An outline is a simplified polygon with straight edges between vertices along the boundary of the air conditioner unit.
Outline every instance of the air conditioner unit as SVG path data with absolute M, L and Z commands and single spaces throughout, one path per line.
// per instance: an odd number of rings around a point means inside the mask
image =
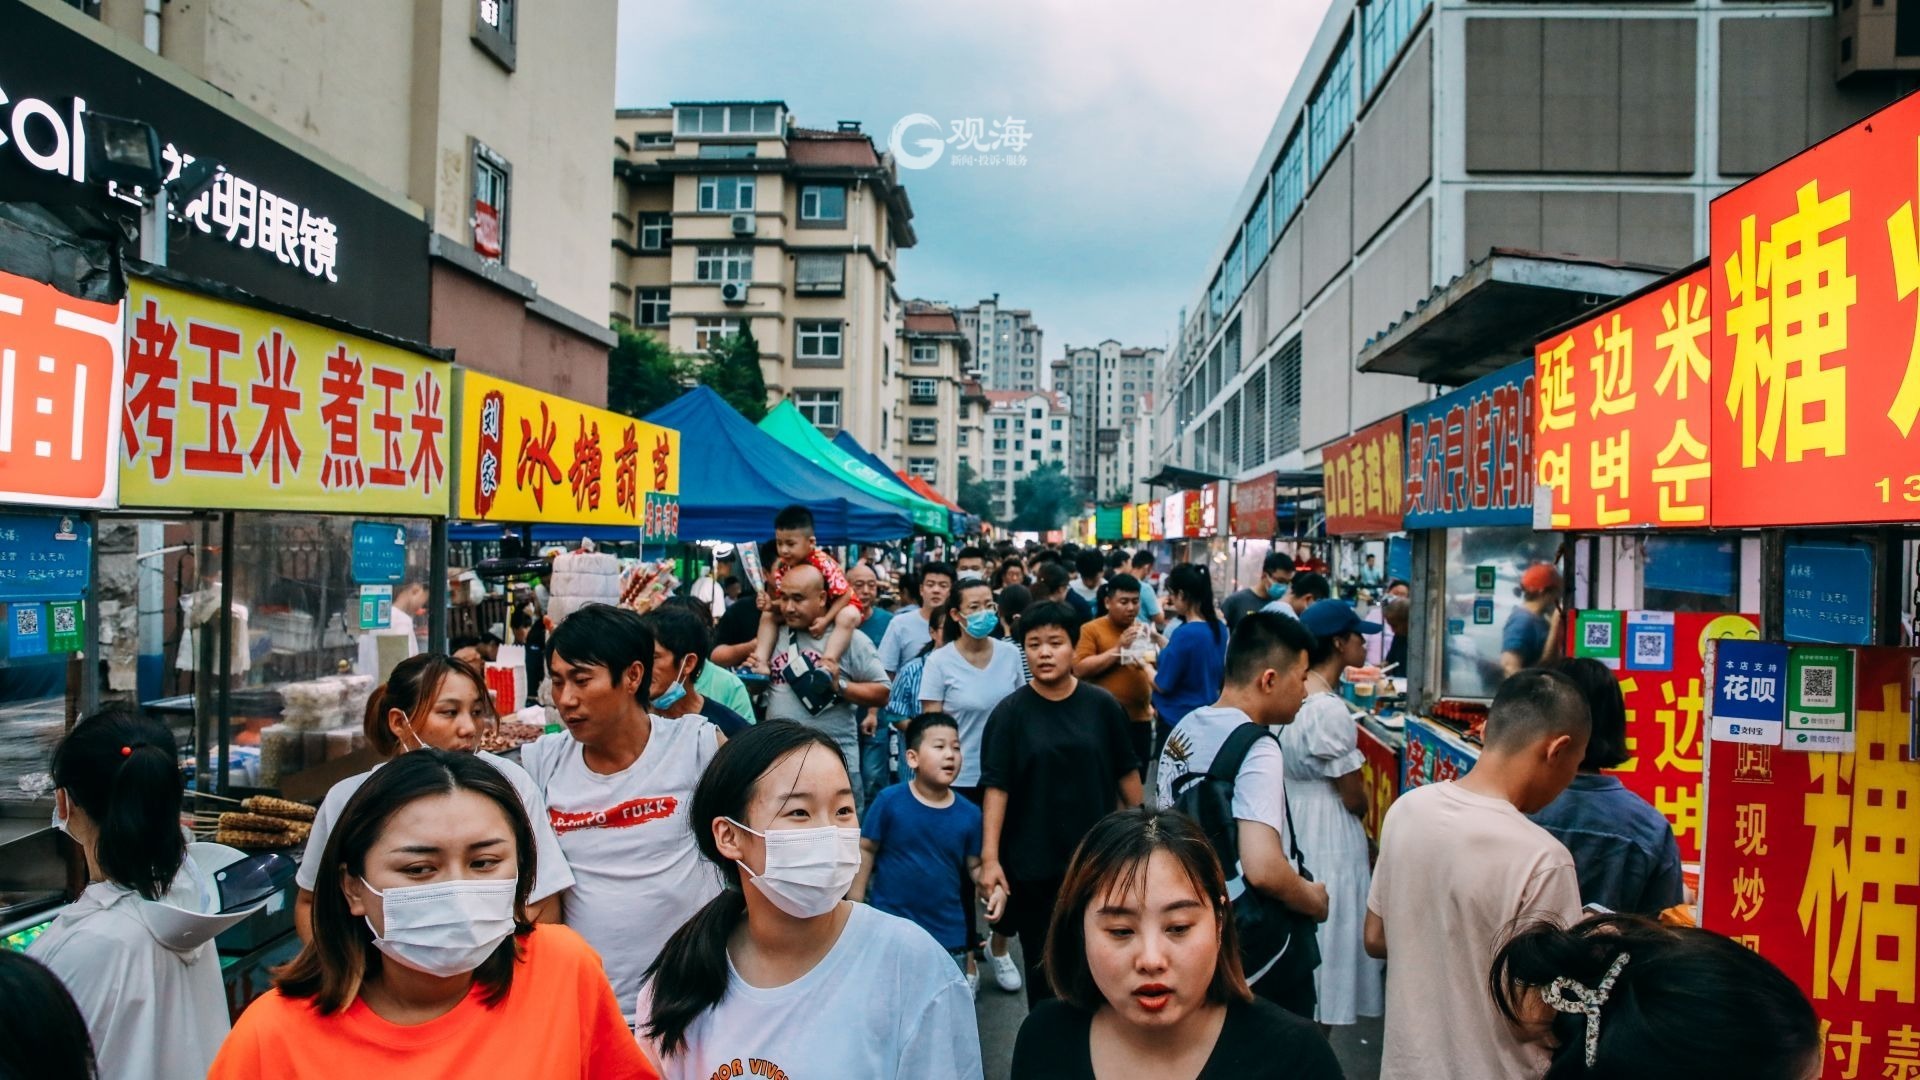
M 738 282 L 729 282 L 722 285 L 721 290 L 721 299 L 728 304 L 744 304 L 747 300 L 748 285 L 744 283 Z
M 736 213 L 731 216 L 731 232 L 737 236 L 750 236 L 755 234 L 756 228 L 756 219 L 753 213 Z

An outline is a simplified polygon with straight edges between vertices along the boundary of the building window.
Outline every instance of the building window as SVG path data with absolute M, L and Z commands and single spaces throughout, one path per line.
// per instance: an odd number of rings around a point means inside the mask
M 779 134 L 780 107 L 775 104 L 755 105 L 701 105 L 675 107 L 675 131 L 683 136 L 746 134 L 774 136 Z
M 929 365 L 938 363 L 938 346 L 934 343 L 915 342 L 911 345 L 910 362 L 914 364 Z
M 964 447 L 969 445 L 969 432 L 963 428 L 958 432 L 957 439 L 957 445 Z
M 1373 0 L 1361 9 L 1363 99 L 1371 96 L 1383 80 L 1388 68 L 1431 0 Z
M 1025 450 L 1025 441 L 1017 438 L 1014 441 L 1014 450 L 1017 452 L 1021 452 Z
M 755 206 L 755 176 L 711 176 L 698 178 L 698 210 L 702 212 L 723 213 L 752 211 Z
M 1270 205 L 1267 191 L 1264 187 L 1255 201 L 1246 223 L 1244 242 L 1249 266 L 1256 267 L 1263 260 L 1268 249 L 1271 245 L 1271 236 L 1269 232 L 1269 215 Z
M 805 366 L 839 366 L 842 359 L 842 322 L 838 320 L 799 320 L 796 324 L 797 347 L 796 352 L 796 363 Z
M 993 450 L 1004 452 L 1007 448 L 1007 440 L 1004 438 L 997 438 L 993 440 Z
M 1050 450 L 1057 452 L 1062 450 L 1062 440 L 1054 439 L 1050 443 Z
M 739 334 L 740 323 L 738 319 L 718 318 L 697 318 L 695 325 L 695 349 L 705 351 L 717 347 L 721 339 Z
M 753 248 L 748 245 L 716 245 L 712 246 L 701 246 L 697 249 L 696 266 L 696 280 L 701 282 L 722 283 L 730 282 L 745 283 L 752 281 Z
M 1304 152 L 1300 129 L 1297 125 L 1282 151 L 1273 173 L 1270 186 L 1272 202 L 1272 229 L 1276 236 L 1283 231 L 1301 205 L 1305 190 Z
M 1017 472 L 1025 472 L 1026 459 L 1016 459 L 1013 463 L 1014 471 Z
M 635 132 L 633 143 L 636 149 L 649 148 L 671 147 L 674 142 L 674 135 L 670 132 L 649 133 L 645 132 Z
M 1317 179 L 1352 126 L 1355 116 L 1355 107 L 1352 81 L 1354 57 L 1350 33 L 1343 36 L 1332 57 L 1319 85 L 1308 102 L 1309 134 L 1309 180 Z
M 915 378 L 909 380 L 909 404 L 936 404 L 938 400 L 938 380 L 931 378 Z
M 908 471 L 911 476 L 918 478 L 928 483 L 937 483 L 937 460 L 933 458 L 919 457 L 909 458 L 908 465 Z
M 756 147 L 750 143 L 703 143 L 699 146 L 697 157 L 704 159 L 734 160 L 743 159 L 751 159 L 756 157 Z
M 639 248 L 644 251 L 658 252 L 666 249 L 672 238 L 672 216 L 667 213 L 641 213 L 639 217 Z
M 1063 430 L 1063 420 L 1057 418 L 1052 420 L 1050 426 L 1052 431 L 1059 431 Z
M 840 254 L 804 253 L 795 256 L 795 290 L 797 294 L 812 295 L 840 295 L 844 292 L 845 258 Z
M 830 432 L 837 431 L 841 425 L 841 392 L 836 389 L 797 389 L 793 394 L 794 404 L 803 417 L 819 429 Z
M 801 221 L 824 222 L 844 222 L 846 218 L 846 188 L 838 185 L 806 185 L 801 188 L 800 201 L 800 217 Z
M 930 418 L 909 418 L 909 443 L 932 443 L 937 441 L 938 420 Z
M 996 473 L 1005 473 L 1007 470 L 1007 461 L 1004 459 L 995 459 L 993 462 L 993 471 Z
M 640 288 L 635 290 L 636 300 L 636 326 L 666 326 L 670 318 L 670 298 L 671 290 L 667 288 Z
M 1043 414 L 1043 410 L 1040 408 L 1033 408 L 1030 412 L 1031 418 L 1037 420 L 1042 418 Z
M 994 430 L 999 431 L 1004 431 L 1008 428 L 1007 419 L 1003 417 L 994 418 L 993 425 Z
M 1297 336 L 1280 349 L 1268 365 L 1268 395 L 1271 403 L 1267 413 L 1270 423 L 1268 444 L 1271 455 L 1281 455 L 1299 448 L 1301 397 L 1302 354 L 1301 339 Z
M 475 0 L 474 21 L 471 40 L 510 73 L 516 68 L 517 0 Z
M 511 167 L 507 161 L 484 144 L 476 140 L 472 144 L 472 216 L 470 220 L 472 246 L 475 252 L 487 259 L 505 261 L 509 234 L 511 186 Z

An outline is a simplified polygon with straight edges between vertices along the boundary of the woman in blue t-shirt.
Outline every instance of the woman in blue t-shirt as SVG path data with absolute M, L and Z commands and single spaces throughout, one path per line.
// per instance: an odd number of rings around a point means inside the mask
M 1158 715 L 1160 740 L 1192 710 L 1213 703 L 1219 696 L 1223 682 L 1228 629 L 1215 610 L 1214 595 L 1209 572 L 1204 565 L 1186 563 L 1175 567 L 1165 578 L 1163 601 L 1169 612 L 1182 620 L 1160 653 L 1152 701 Z

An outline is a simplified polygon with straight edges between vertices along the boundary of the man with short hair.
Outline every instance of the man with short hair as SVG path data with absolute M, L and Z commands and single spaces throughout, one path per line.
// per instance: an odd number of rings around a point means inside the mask
M 1503 629 L 1501 661 L 1503 669 L 1509 676 L 1523 669 L 1541 665 L 1557 653 L 1562 622 L 1561 598 L 1563 586 L 1559 572 L 1549 563 L 1534 563 L 1521 576 L 1522 603 L 1511 612 Z
M 874 645 L 864 634 L 852 634 L 837 675 L 832 678 L 820 708 L 811 711 L 800 693 L 808 687 L 795 685 L 791 676 L 797 666 L 821 671 L 826 637 L 811 632 L 829 610 L 825 578 L 811 565 L 800 564 L 786 571 L 775 613 L 782 623 L 776 638 L 767 711 L 769 720 L 792 720 L 828 733 L 840 747 L 850 776 L 859 770 L 859 710 L 886 705 L 891 684 Z M 854 786 L 856 813 L 865 807 L 864 784 Z
M 955 578 L 953 566 L 942 562 L 929 562 L 924 565 L 911 587 L 919 599 L 918 608 L 894 612 L 879 644 L 879 659 L 889 676 L 898 672 L 906 661 L 918 655 L 932 641 L 928 622 L 949 597 Z
M 1067 568 L 1059 562 L 1048 559 L 1037 562 L 1032 573 L 1031 602 L 1036 606 L 1042 603 L 1055 602 L 1065 604 L 1074 615 L 1071 636 L 1077 641 L 1080 628 L 1090 616 L 1090 608 L 1082 610 L 1082 602 L 1070 589 L 1072 577 Z
M 1525 816 L 1549 805 L 1572 781 L 1585 755 L 1590 729 L 1589 710 L 1576 684 L 1558 672 L 1531 668 L 1507 679 L 1494 698 L 1484 730 L 1484 748 L 1475 766 L 1458 780 L 1415 787 L 1395 799 L 1383 823 L 1364 931 L 1366 952 L 1390 960 L 1381 1079 L 1390 1080 L 1540 1076 L 1549 1057 L 1541 1043 L 1522 1041 L 1494 1007 L 1487 993 L 1488 965 L 1504 935 L 1524 922 L 1543 918 L 1568 927 L 1582 917 L 1576 864 L 1563 844 Z
M 1270 729 L 1292 723 L 1306 697 L 1305 680 L 1313 637 L 1298 620 L 1255 611 L 1242 620 L 1229 638 L 1222 693 L 1214 705 L 1191 710 L 1171 732 L 1161 753 L 1157 778 L 1158 806 L 1171 807 L 1181 777 L 1209 772 L 1220 749 L 1234 731 L 1250 721 Z M 1264 896 L 1298 913 L 1324 923 L 1330 910 L 1327 885 L 1302 877 L 1290 858 L 1293 842 L 1287 806 L 1283 757 L 1277 737 L 1262 737 L 1252 744 L 1235 776 L 1232 803 L 1239 857 L 1238 874 L 1232 866 L 1227 871 Z M 1246 974 L 1255 993 L 1307 1019 L 1314 1019 L 1316 996 L 1311 970 L 1303 978 L 1289 980 L 1252 970 Z
M 663 604 L 640 617 L 654 639 L 653 685 L 660 690 L 649 701 L 649 712 L 657 716 L 674 718 L 691 715 L 704 717 L 719 729 L 723 737 L 740 734 L 752 725 L 750 720 L 717 700 L 707 698 L 697 686 L 698 678 L 705 667 L 711 639 L 700 619 L 681 605 Z
M 1127 565 L 1120 568 L 1122 572 L 1129 572 L 1139 581 L 1141 588 L 1140 618 L 1154 626 L 1157 630 L 1165 628 L 1167 620 L 1157 596 L 1157 591 L 1149 579 L 1155 565 L 1155 557 L 1147 548 L 1141 548 L 1132 554 Z
M 1331 585 L 1324 575 L 1314 572 L 1304 572 L 1295 575 L 1285 596 L 1264 606 L 1261 611 L 1297 618 L 1312 604 L 1331 597 Z
M 714 702 L 751 723 L 755 716 L 752 697 L 740 677 L 717 661 L 698 665 L 694 681 L 687 687 L 709 701 Z M 707 650 L 702 656 L 709 660 L 717 650 L 714 646 L 715 625 L 707 605 L 690 596 L 668 596 L 656 610 L 672 608 L 684 611 L 696 619 Z
M 1129 734 L 1143 778 L 1146 774 L 1152 743 L 1152 674 L 1141 656 L 1140 638 L 1154 635 L 1151 627 L 1138 621 L 1140 588 L 1138 581 L 1128 574 L 1116 574 L 1100 591 L 1106 616 L 1087 621 L 1080 629 L 1073 675 L 1107 691 L 1118 700 L 1132 721 Z
M 969 577 L 984 577 L 986 573 L 986 553 L 982 548 L 975 546 L 963 547 L 957 554 L 954 566 L 956 578 L 963 579 Z
M 1270 602 L 1283 598 L 1295 572 L 1294 559 L 1284 551 L 1270 551 L 1263 561 L 1262 576 L 1249 587 L 1236 591 L 1222 603 L 1222 613 L 1230 632 L 1245 615 L 1261 609 Z
M 1085 617 L 1092 618 L 1098 604 L 1098 595 L 1107 570 L 1106 560 L 1097 549 L 1080 552 L 1073 565 L 1079 577 L 1069 585 L 1070 594 L 1079 598 L 1086 606 Z
M 1379 586 L 1382 580 L 1382 575 L 1378 563 L 1377 556 L 1369 551 L 1364 558 L 1364 566 L 1359 575 L 1360 584 L 1367 586 Z
M 554 702 L 567 731 L 544 735 L 521 749 L 521 763 L 543 794 L 552 825 L 576 882 L 564 896 L 563 919 L 599 953 L 623 1012 L 634 1008 L 641 980 L 675 929 L 721 890 L 720 877 L 699 853 L 687 817 L 695 786 L 722 741 L 718 729 L 699 715 L 652 716 L 648 706 L 668 691 L 667 680 L 656 677 L 656 643 L 639 613 L 603 604 L 588 604 L 561 622 L 548 636 L 546 652 Z

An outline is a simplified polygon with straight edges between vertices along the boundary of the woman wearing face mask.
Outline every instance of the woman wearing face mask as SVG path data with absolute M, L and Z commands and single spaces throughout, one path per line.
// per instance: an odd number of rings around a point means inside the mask
M 529 819 L 518 794 L 499 772 L 467 754 L 428 749 L 404 755 L 375 772 L 344 806 L 319 861 L 328 871 L 315 899 L 311 942 L 277 975 L 275 987 L 243 1013 L 208 1074 L 209 1080 L 331 1080 L 338 1077 L 447 1077 L 486 1074 L 520 1080 L 640 1079 L 656 1075 L 635 1046 L 596 954 L 568 927 L 532 924 L 525 907 L 537 864 Z
M 767 1063 L 769 1076 L 871 1078 L 978 1078 L 982 1073 L 973 1000 L 963 976 L 947 954 L 923 929 L 906 920 L 843 899 L 860 864 L 859 831 L 847 768 L 832 737 L 791 722 L 775 721 L 758 725 L 719 749 L 692 796 L 691 819 L 700 850 L 725 876 L 727 888 L 674 934 L 647 975 L 638 1002 L 641 1043 L 669 1080 L 707 1080 L 751 1059 Z
M 1076 852 L 1053 915 L 1044 965 L 1060 997 L 1039 1004 L 1022 1024 L 1010 1069 L 1014 1080 L 1110 1080 L 1146 1076 L 1169 1080 L 1217 1076 L 1295 1080 L 1337 1080 L 1343 1075 L 1330 1047 L 1310 1023 L 1252 995 L 1241 972 L 1222 870 L 1203 832 L 1184 815 L 1136 809 L 1112 813 L 1093 828 Z
M 364 723 L 369 743 L 390 760 L 411 751 L 429 747 L 452 752 L 474 752 L 481 727 L 492 718 L 491 702 L 484 690 L 484 679 L 471 665 L 445 654 L 423 653 L 402 661 L 369 700 Z M 516 763 L 482 751 L 474 756 L 500 772 L 519 796 L 532 825 L 539 870 L 527 905 L 533 921 L 559 922 L 561 893 L 575 883 L 555 836 L 543 797 L 527 772 Z M 319 808 L 296 881 L 300 890 L 295 909 L 295 925 L 302 942 L 310 942 L 314 892 L 322 870 L 318 859 L 343 808 L 377 768 L 342 780 L 331 788 Z
M 112 707 L 83 718 L 55 749 L 51 771 L 56 786 L 54 824 L 83 848 L 91 883 L 27 951 L 61 979 L 85 1020 L 102 1077 L 112 1080 L 162 1080 L 203 1074 L 228 1032 L 228 1012 L 214 936 L 244 916 L 210 916 L 199 897 L 202 879 L 179 827 L 183 786 L 173 736 L 164 726 L 123 707 Z

